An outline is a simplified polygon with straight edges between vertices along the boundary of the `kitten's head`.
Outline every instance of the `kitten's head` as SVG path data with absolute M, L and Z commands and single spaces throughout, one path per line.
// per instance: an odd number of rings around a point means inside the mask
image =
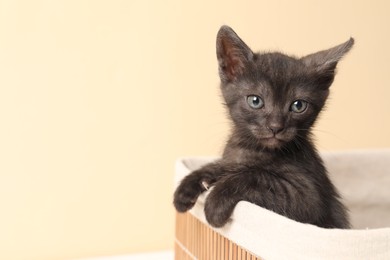
M 324 105 L 329 93 L 329 88 L 334 79 L 336 66 L 339 61 L 351 48 L 354 42 L 352 38 L 346 42 L 333 48 L 315 53 L 301 58 L 292 57 L 279 53 L 254 53 L 238 36 L 229 26 L 222 26 L 217 35 L 217 56 L 219 64 L 219 72 L 221 80 L 221 90 L 236 130 L 240 134 L 258 146 L 271 149 L 280 149 L 283 145 L 295 140 L 297 136 L 305 136 L 313 124 Z

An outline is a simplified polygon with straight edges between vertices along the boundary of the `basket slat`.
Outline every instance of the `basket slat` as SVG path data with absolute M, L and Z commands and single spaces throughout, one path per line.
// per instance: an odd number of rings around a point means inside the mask
M 175 260 L 190 260 L 194 259 L 205 260 L 261 260 L 261 259 L 247 251 L 225 237 L 221 235 L 208 225 L 205 224 L 189 213 L 176 213 L 176 228 L 175 235 L 176 233 L 175 248 Z

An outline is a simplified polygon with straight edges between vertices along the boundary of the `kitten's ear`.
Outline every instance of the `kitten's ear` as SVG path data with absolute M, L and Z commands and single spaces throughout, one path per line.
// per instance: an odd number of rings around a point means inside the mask
M 229 26 L 222 26 L 219 31 L 217 35 L 217 41 L 216 45 L 217 55 L 219 66 L 219 71 L 220 77 L 223 82 L 236 80 L 235 79 L 243 73 L 245 67 L 249 62 L 253 60 L 254 53 L 250 49 Z
M 314 67 L 319 71 L 326 69 L 328 69 L 335 68 L 338 62 L 352 47 L 354 43 L 354 39 L 350 38 L 349 40 L 344 43 L 334 47 L 327 50 L 325 50 L 303 57 L 302 60 L 305 64 L 311 67 Z
M 304 64 L 316 73 L 318 74 L 318 83 L 327 89 L 331 84 L 333 82 L 335 71 L 337 64 L 341 59 L 352 47 L 354 43 L 354 39 L 350 38 L 349 40 L 344 43 L 329 49 L 325 50 L 312 54 L 306 56 L 300 59 L 304 62 Z

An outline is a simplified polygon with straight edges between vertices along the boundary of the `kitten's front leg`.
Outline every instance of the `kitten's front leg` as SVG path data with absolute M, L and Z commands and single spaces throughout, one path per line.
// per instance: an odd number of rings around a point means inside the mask
M 221 227 L 226 224 L 232 213 L 236 205 L 239 201 L 244 200 L 243 194 L 245 193 L 243 190 L 245 187 L 241 181 L 241 174 L 234 174 L 233 176 L 231 175 L 220 180 L 218 182 L 208 196 L 206 200 L 205 207 L 204 209 L 206 218 L 209 224 L 215 227 Z
M 206 165 L 190 174 L 183 179 L 180 184 L 177 188 L 174 194 L 174 205 L 177 211 L 181 212 L 185 212 L 192 208 L 196 201 L 199 195 L 210 187 L 218 179 L 222 172 L 220 168 L 219 162 L 215 162 Z
M 226 224 L 232 213 L 237 203 L 242 200 L 250 202 L 300 222 L 307 223 L 318 223 L 323 213 L 322 202 L 320 196 L 313 183 L 302 175 L 298 178 L 294 178 L 289 176 L 300 176 L 299 170 L 293 171 L 291 166 L 287 172 L 273 172 L 257 167 L 248 167 L 243 166 L 234 168 L 230 174 L 225 176 L 218 181 L 206 200 L 205 207 L 205 216 L 210 225 L 217 227 L 221 227 Z

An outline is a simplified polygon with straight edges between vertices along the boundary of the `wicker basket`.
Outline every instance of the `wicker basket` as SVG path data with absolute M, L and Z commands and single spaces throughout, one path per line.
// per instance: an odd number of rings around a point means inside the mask
M 332 179 L 343 195 L 346 204 L 350 211 L 354 230 L 326 229 L 307 224 L 298 223 L 285 217 L 244 201 L 238 203 L 229 222 L 224 227 L 215 229 L 208 225 L 203 212 L 204 202 L 208 192 L 202 194 L 193 208 L 186 214 L 176 213 L 176 224 L 175 259 L 200 259 L 208 260 L 219 259 L 223 260 L 250 259 L 384 259 L 390 259 L 390 150 L 374 151 L 343 152 L 322 154 Z M 177 161 L 176 168 L 176 185 L 187 173 L 216 158 L 185 158 Z
M 202 222 L 190 213 L 176 213 L 176 229 L 175 252 L 175 259 L 178 260 L 189 259 L 212 260 L 222 259 L 231 260 L 258 260 L 260 259 L 227 238 L 215 231 L 208 225 Z

